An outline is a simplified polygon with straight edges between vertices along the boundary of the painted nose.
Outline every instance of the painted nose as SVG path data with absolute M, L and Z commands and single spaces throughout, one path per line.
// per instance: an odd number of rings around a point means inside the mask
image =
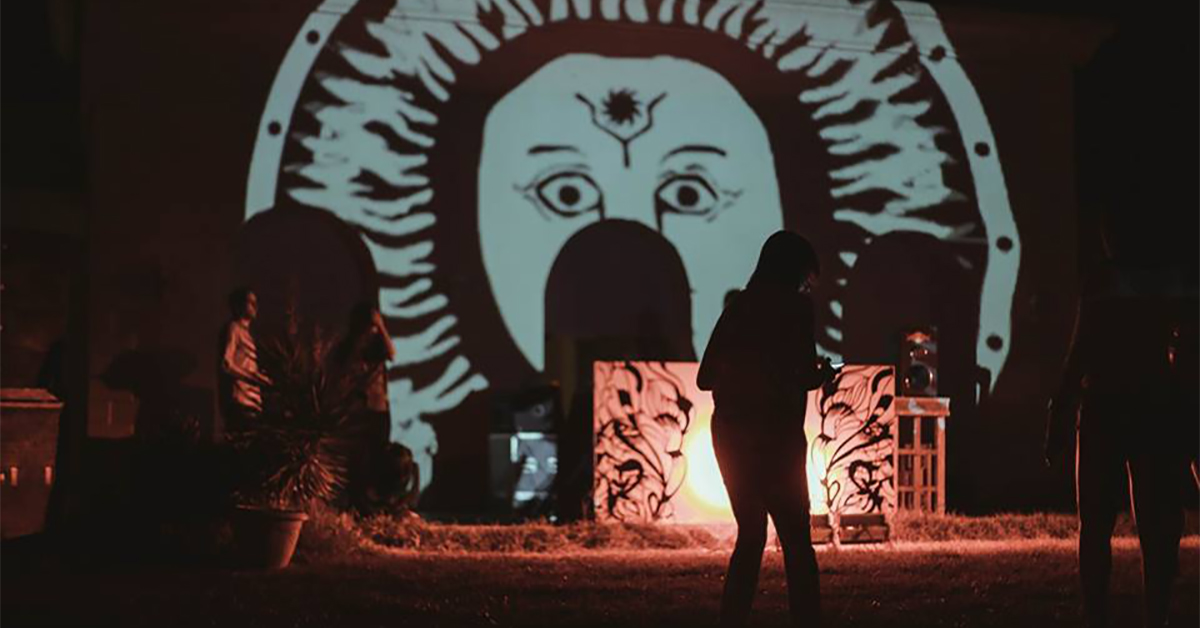
M 545 323 L 547 336 L 591 341 L 600 340 L 600 352 L 612 354 L 601 359 L 693 360 L 690 289 L 683 263 L 675 248 L 657 232 L 641 223 L 624 220 L 605 220 L 590 225 L 571 237 L 558 254 L 547 282 Z
M 605 191 L 604 200 L 604 219 L 610 221 L 623 221 L 641 224 L 653 231 L 659 231 L 659 216 L 654 202 L 647 202 L 647 195 L 645 191 L 650 184 L 643 180 L 641 175 L 635 173 L 621 180 L 622 184 L 611 186 Z

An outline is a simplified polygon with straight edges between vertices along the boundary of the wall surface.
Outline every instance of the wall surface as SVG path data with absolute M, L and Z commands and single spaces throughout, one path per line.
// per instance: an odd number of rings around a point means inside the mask
M 885 2 L 869 21 L 860 10 L 806 5 L 748 5 L 720 16 L 709 2 L 595 2 L 555 0 L 503 3 L 476 15 L 474 3 L 403 4 L 338 2 L 162 3 L 123 0 L 87 12 L 83 35 L 83 101 L 89 134 L 88 430 L 92 436 L 127 437 L 165 406 L 193 415 L 213 427 L 217 338 L 229 289 L 247 282 L 259 291 L 265 331 L 293 294 L 307 319 L 335 330 L 358 300 L 379 298 L 400 355 L 389 376 L 393 436 L 425 461 L 423 509 L 478 509 L 486 493 L 487 431 L 496 398 L 542 381 L 574 378 L 555 350 L 590 355 L 584 344 L 609 337 L 634 358 L 698 358 L 727 291 L 744 285 L 764 235 L 784 226 L 809 234 L 823 253 L 818 334 L 824 351 L 856 363 L 887 363 L 897 358 L 900 330 L 932 324 L 940 329 L 941 394 L 952 398 L 947 476 L 950 509 L 981 511 L 1069 504 L 1066 484 L 1049 481 L 1040 461 L 1041 416 L 1067 347 L 1078 286 L 1073 75 L 1105 33 L 1092 22 L 955 11 L 907 17 Z M 669 147 L 704 145 L 693 161 L 655 171 Z M 596 286 L 584 296 L 546 286 Z

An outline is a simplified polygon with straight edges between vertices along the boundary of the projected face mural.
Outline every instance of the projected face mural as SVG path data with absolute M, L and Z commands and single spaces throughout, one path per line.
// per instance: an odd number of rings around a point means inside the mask
M 939 245 L 970 280 L 957 305 L 977 324 L 973 359 L 999 379 L 1012 342 L 1008 324 L 1021 251 L 995 144 L 981 104 L 933 10 L 918 4 L 879 2 L 809 5 L 741 0 L 428 0 L 387 4 L 328 0 L 312 12 L 284 58 L 266 104 L 249 172 L 246 216 L 302 205 L 328 211 L 359 230 L 378 271 L 380 301 L 398 355 L 388 376 L 393 439 L 414 450 L 423 490 L 439 480 L 435 467 L 454 455 L 452 442 L 472 424 L 482 443 L 487 390 L 511 390 L 545 369 L 547 279 L 576 234 L 605 223 L 640 224 L 679 256 L 688 286 L 690 321 L 692 350 L 701 354 L 728 291 L 745 285 L 766 235 L 783 227 L 813 238 L 825 258 L 816 301 L 819 350 L 838 360 L 857 330 L 847 327 L 848 303 L 867 281 L 855 269 L 876 242 L 894 234 L 921 234 Z
M 539 370 L 543 367 L 543 298 L 551 269 L 566 240 L 588 225 L 603 220 L 631 220 L 661 233 L 680 254 L 692 291 L 693 323 L 695 351 L 700 356 L 728 291 L 743 286 L 755 262 L 758 245 L 784 225 L 770 146 L 765 128 L 735 89 L 722 76 L 693 62 L 668 57 L 611 59 L 590 55 L 566 55 L 540 69 L 497 103 L 487 117 L 479 169 L 479 235 L 484 265 L 507 329 L 530 363 Z

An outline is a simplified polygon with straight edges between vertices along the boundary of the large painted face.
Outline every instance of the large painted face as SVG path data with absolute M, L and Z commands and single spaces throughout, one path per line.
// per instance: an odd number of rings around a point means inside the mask
M 563 56 L 547 64 L 499 100 L 485 120 L 478 186 L 479 235 L 484 265 L 506 327 L 530 363 L 539 370 L 543 369 L 545 289 L 559 249 L 578 231 L 602 219 L 638 222 L 662 234 L 676 248 L 687 272 L 692 298 L 693 345 L 700 356 L 729 291 L 742 286 L 752 271 L 759 246 L 772 233 L 782 228 L 783 218 L 772 153 L 765 128 L 752 109 L 722 75 L 698 64 L 673 57 L 617 58 L 580 54 Z

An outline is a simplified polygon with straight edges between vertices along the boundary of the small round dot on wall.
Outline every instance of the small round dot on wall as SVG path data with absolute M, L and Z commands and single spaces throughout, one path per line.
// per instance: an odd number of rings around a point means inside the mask
M 982 157 L 985 157 L 991 154 L 991 149 L 989 145 L 985 142 L 977 142 L 974 146 L 974 150 L 976 154 Z
M 311 30 L 306 33 L 306 41 L 310 44 L 316 45 L 321 39 L 321 34 L 316 30 Z
M 282 126 L 278 121 L 273 121 L 268 124 L 267 129 L 268 133 L 273 136 L 276 136 L 280 134 L 282 130 Z
M 1003 339 L 998 335 L 992 334 L 987 337 L 986 343 L 989 349 L 993 351 L 999 351 L 1003 347 L 1004 343 Z
M 930 50 L 929 57 L 932 61 L 940 61 L 946 57 L 946 51 L 945 47 L 939 45 L 934 47 Z
M 1000 251 L 1005 252 L 1010 251 L 1013 247 L 1013 240 L 1007 236 L 1001 236 L 997 241 L 997 247 Z

